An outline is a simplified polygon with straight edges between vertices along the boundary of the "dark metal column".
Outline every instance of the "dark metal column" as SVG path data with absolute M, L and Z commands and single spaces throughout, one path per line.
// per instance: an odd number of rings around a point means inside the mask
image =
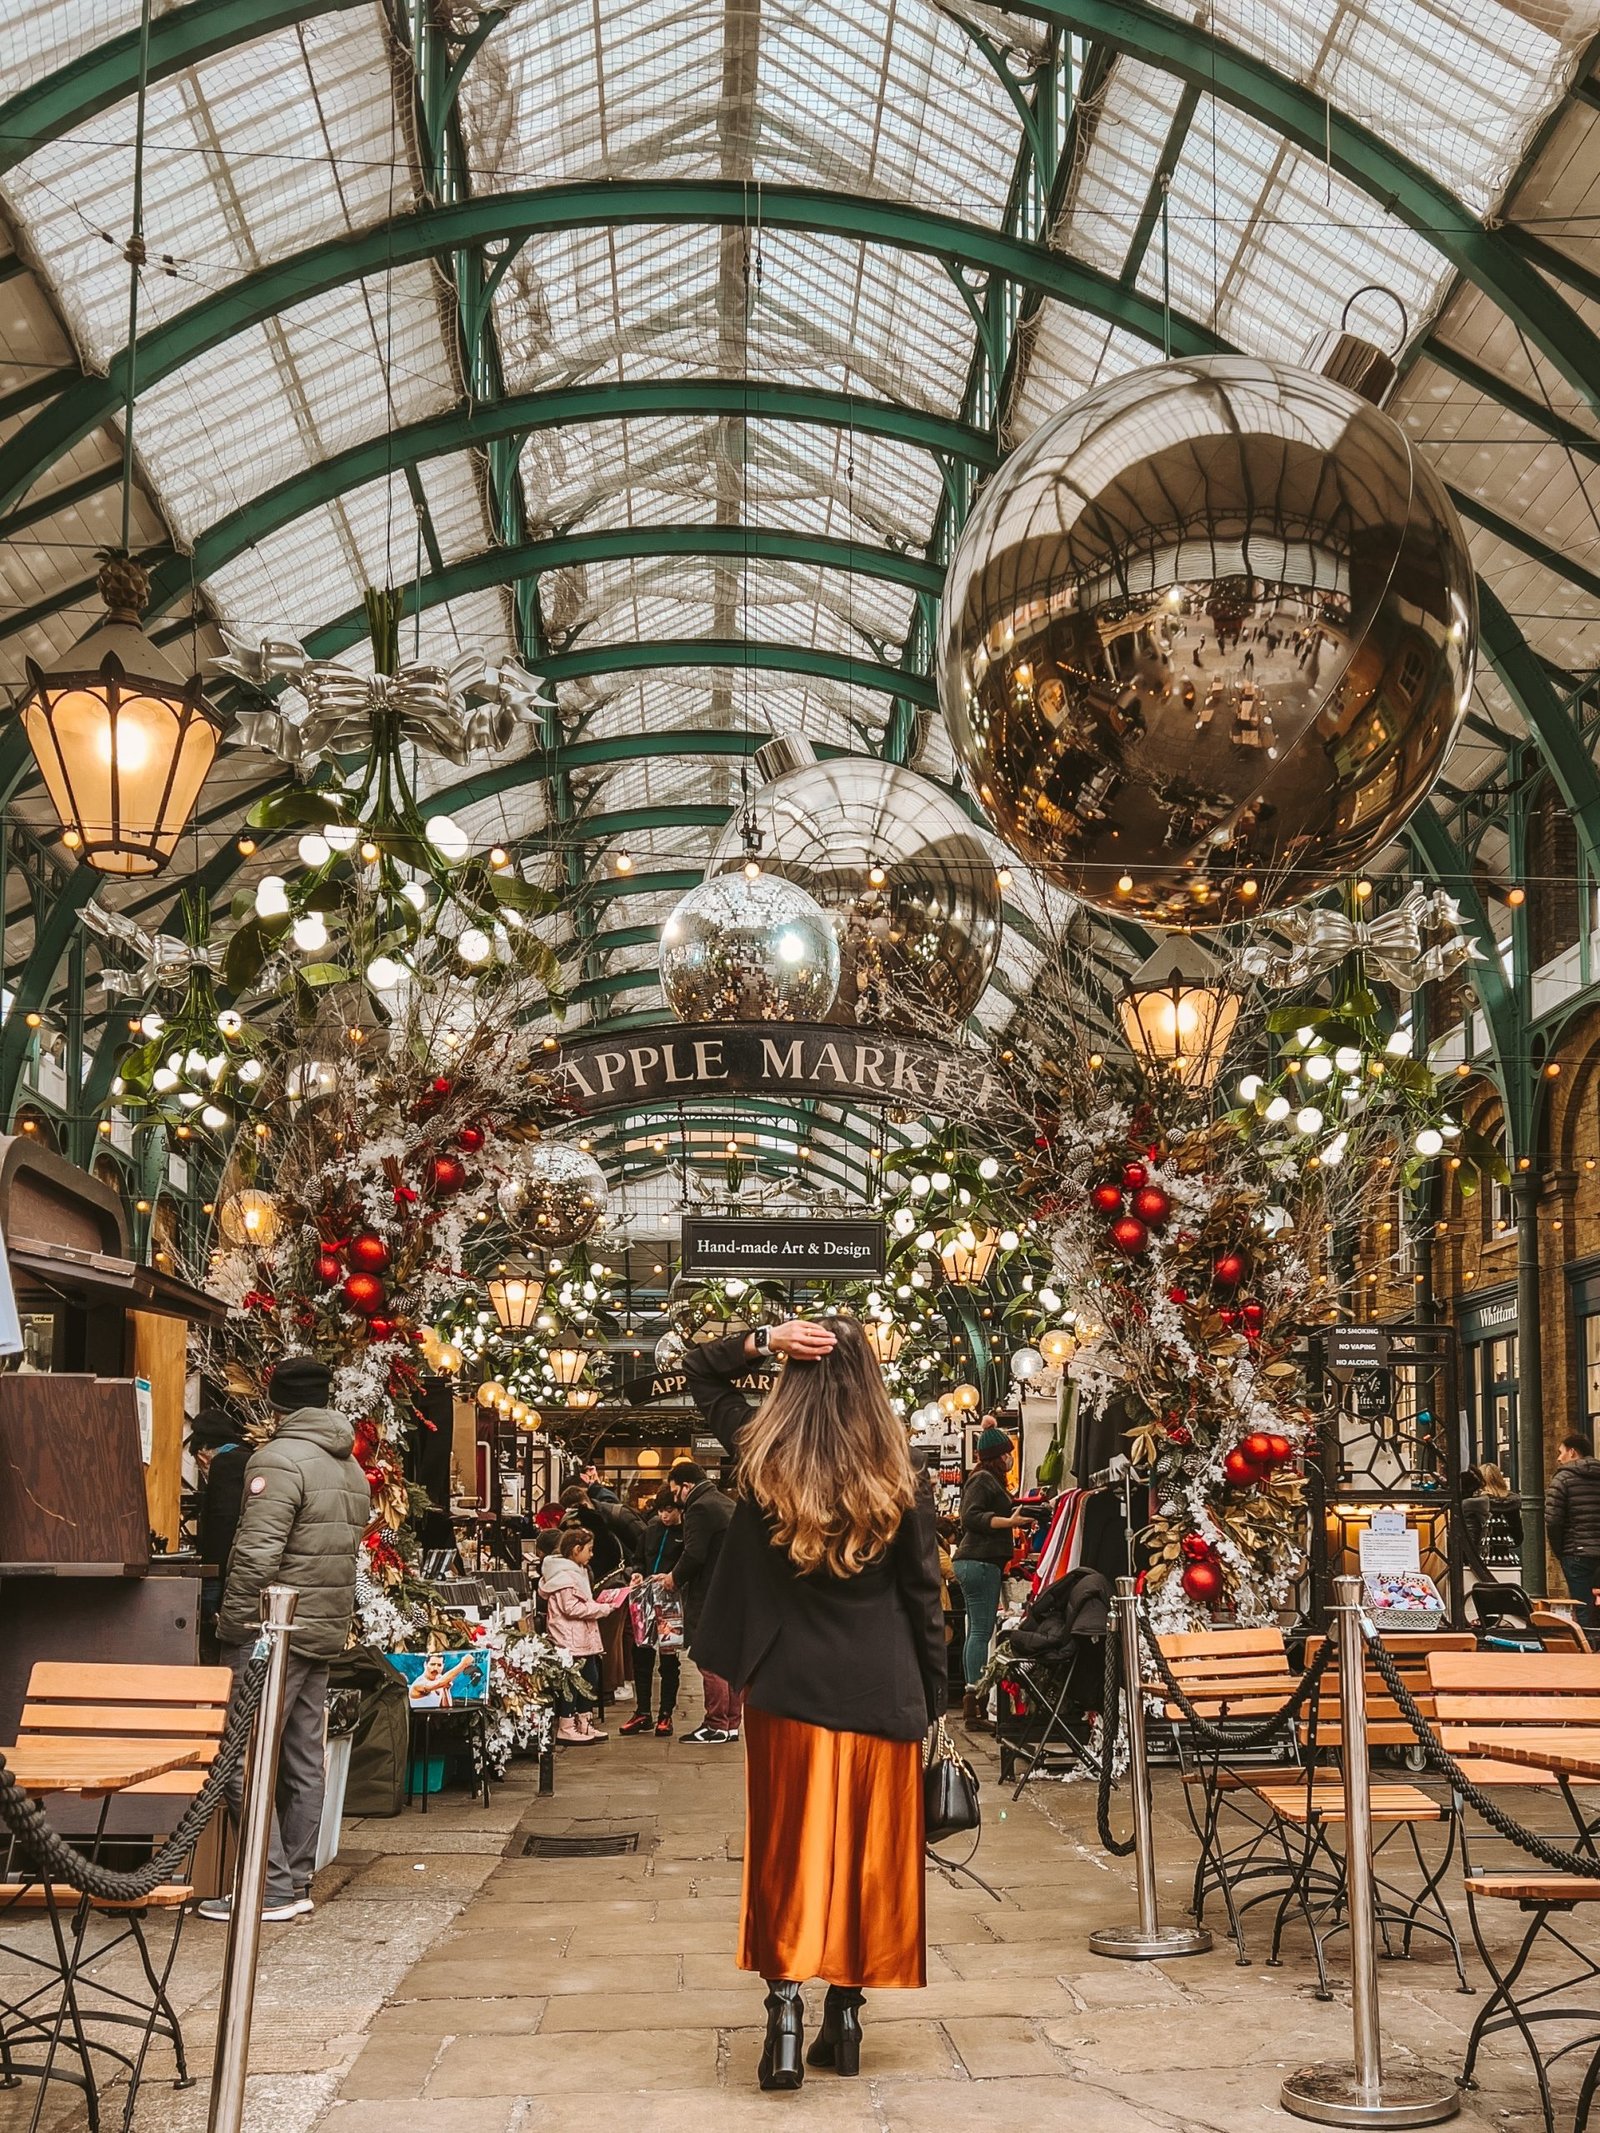
M 1542 1381 L 1541 1296 L 1539 1228 L 1539 1201 L 1542 1179 L 1531 1170 L 1514 1172 L 1511 1187 L 1516 1212 L 1517 1258 L 1518 1397 L 1517 1404 L 1518 1489 L 1523 1503 L 1522 1573 L 1525 1587 L 1531 1594 L 1543 1594 L 1546 1581 L 1544 1519 L 1545 1459 Z

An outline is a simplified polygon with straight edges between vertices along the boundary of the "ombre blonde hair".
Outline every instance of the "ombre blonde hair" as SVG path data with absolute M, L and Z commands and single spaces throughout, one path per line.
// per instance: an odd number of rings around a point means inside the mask
M 837 1339 L 832 1352 L 816 1360 L 787 1359 L 775 1386 L 739 1437 L 740 1487 L 773 1522 L 774 1538 L 802 1574 L 823 1570 L 836 1576 L 853 1576 L 884 1557 L 917 1493 L 906 1433 L 890 1407 L 877 1362 L 856 1320 L 842 1315 L 826 1322 Z

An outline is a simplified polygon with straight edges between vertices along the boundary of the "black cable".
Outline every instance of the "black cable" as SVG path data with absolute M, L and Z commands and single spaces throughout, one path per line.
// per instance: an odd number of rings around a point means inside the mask
M 269 1663 L 264 1656 L 253 1660 L 240 1680 L 230 1705 L 217 1752 L 203 1783 L 171 1834 L 144 1865 L 130 1872 L 115 1872 L 77 1850 L 51 1826 L 42 1808 L 19 1787 L 0 1755 L 0 1820 L 11 1833 L 26 1863 L 47 1882 L 59 1879 L 81 1894 L 111 1903 L 138 1904 L 184 1868 L 199 1838 L 224 1800 L 227 1785 L 246 1754 Z M 0 1910 L 4 1909 L 4 1886 L 0 1884 Z
M 1175 1677 L 1141 1613 L 1139 1620 L 1140 1635 L 1170 1700 L 1176 1705 L 1201 1745 L 1225 1751 L 1243 1751 L 1266 1744 L 1284 1725 L 1294 1719 L 1317 1687 L 1333 1655 L 1333 1644 L 1328 1640 L 1282 1706 L 1250 1728 L 1217 1726 L 1204 1718 L 1194 1706 Z
M 1363 1623 L 1369 1654 L 1382 1681 L 1412 1728 L 1429 1766 L 1449 1783 L 1453 1792 L 1506 1840 L 1553 1871 L 1592 1881 L 1600 1879 L 1600 1857 L 1570 1852 L 1522 1826 L 1467 1776 L 1431 1729 L 1375 1631 Z

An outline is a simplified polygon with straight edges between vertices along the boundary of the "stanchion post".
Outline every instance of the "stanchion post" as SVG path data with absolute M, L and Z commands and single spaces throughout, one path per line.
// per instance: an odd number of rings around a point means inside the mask
M 208 2133 L 241 2133 L 255 1989 L 289 1651 L 298 1594 L 290 1587 L 268 1586 L 261 1594 L 262 1631 L 267 1653 L 267 1671 L 247 1753 L 231 1911 L 227 1936 L 208 2114 Z
M 1318 2123 L 1349 2127 L 1417 2127 L 1438 2124 L 1459 2114 L 1459 2091 L 1450 2076 L 1410 2064 L 1386 2070 L 1383 2063 L 1377 1960 L 1377 1943 L 1366 1710 L 1366 1658 L 1361 1617 L 1361 1580 L 1352 1576 L 1334 1579 L 1334 1621 L 1340 1685 L 1346 1895 L 1351 1941 L 1353 2061 L 1315 2064 L 1298 2070 L 1283 2084 L 1280 2101 L 1287 2113 Z
M 1152 1804 L 1149 1783 L 1136 1581 L 1126 1576 L 1118 1578 L 1112 1633 L 1120 1638 L 1124 1720 L 1129 1749 L 1129 1775 L 1134 1831 L 1138 1924 L 1099 1928 L 1089 1936 L 1090 1951 L 1119 1960 L 1157 1960 L 1208 1952 L 1213 1944 L 1212 1933 L 1201 1925 L 1163 1927 L 1159 1921 L 1153 1833 Z M 1107 1736 L 1104 1751 L 1110 1755 L 1109 1714 L 1104 1714 Z

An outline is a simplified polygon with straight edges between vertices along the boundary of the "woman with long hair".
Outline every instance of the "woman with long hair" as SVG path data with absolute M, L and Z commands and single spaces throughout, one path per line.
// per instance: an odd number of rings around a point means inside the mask
M 964 1703 L 963 1722 L 968 1731 L 988 1730 L 976 1688 L 985 1668 L 997 1618 L 1004 1568 L 1015 1551 L 1018 1534 L 1033 1523 L 1027 1514 L 1019 1513 L 1007 1485 L 1015 1450 L 1013 1439 L 988 1414 L 974 1447 L 974 1469 L 963 1489 L 960 1506 L 960 1535 L 952 1567 L 965 1601 L 966 1631 L 963 1654 Z
M 851 2076 L 859 2071 L 863 1991 L 926 1984 L 921 1739 L 944 1705 L 946 1655 L 932 1496 L 913 1471 L 905 1428 L 891 1410 L 876 1360 L 854 1318 L 823 1321 L 798 1320 L 690 1348 L 685 1365 L 691 1394 L 736 1463 L 734 1510 L 692 1649 L 697 1663 L 745 1691 L 747 1821 L 739 1965 L 766 1980 L 768 2024 L 758 2078 L 763 2089 L 798 2089 L 807 2064 Z M 752 1416 L 736 1384 L 765 1353 L 784 1359 L 778 1382 Z M 803 2059 L 802 1982 L 816 1977 L 828 1986 L 820 2032 Z

